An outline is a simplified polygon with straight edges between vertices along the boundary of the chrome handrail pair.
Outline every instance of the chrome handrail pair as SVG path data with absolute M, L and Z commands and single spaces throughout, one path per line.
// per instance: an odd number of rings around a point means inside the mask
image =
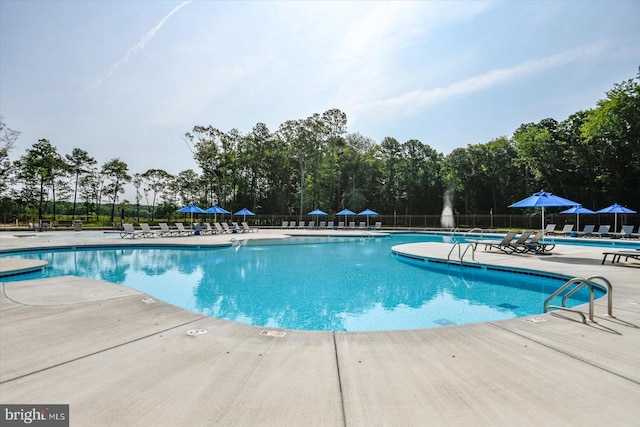
M 608 300 L 608 316 L 613 317 L 612 310 L 612 303 L 613 299 L 612 294 L 612 285 L 604 276 L 592 275 L 585 279 L 581 278 L 572 278 L 547 298 L 544 303 L 544 312 L 546 313 L 551 308 L 574 312 L 581 316 L 583 323 L 586 323 L 586 317 L 581 311 L 565 307 L 568 299 L 568 298 L 580 290 L 581 288 L 586 286 L 589 290 L 589 320 L 594 322 L 594 292 L 593 287 L 594 285 L 602 288 L 602 285 L 593 281 L 595 280 L 599 280 L 603 282 L 606 288 Z M 563 296 L 561 306 L 549 305 L 550 301 L 573 285 L 577 285 Z

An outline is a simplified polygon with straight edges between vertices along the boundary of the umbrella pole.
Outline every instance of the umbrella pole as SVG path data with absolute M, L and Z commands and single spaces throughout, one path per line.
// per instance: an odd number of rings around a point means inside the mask
M 541 230 L 544 236 L 545 225 L 544 222 L 545 224 L 544 207 L 543 205 L 542 208 L 542 225 Z

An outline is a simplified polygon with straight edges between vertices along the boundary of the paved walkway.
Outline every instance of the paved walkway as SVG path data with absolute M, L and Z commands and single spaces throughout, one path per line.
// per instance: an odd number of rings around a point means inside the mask
M 614 285 L 614 317 L 606 317 L 606 298 L 596 301 L 596 323 L 582 324 L 574 313 L 549 314 L 487 323 L 404 331 L 345 333 L 273 330 L 220 320 L 183 310 L 123 286 L 73 277 L 3 284 L 0 294 L 0 403 L 70 404 L 72 426 L 155 425 L 293 426 L 306 425 L 345 426 L 542 425 L 637 425 L 640 409 L 640 262 L 601 265 L 603 248 L 558 246 L 550 256 L 512 255 L 480 250 L 475 254 L 477 262 L 585 277 L 594 273 L 607 277 Z M 69 238 L 31 239 L 0 233 L 1 249 L 69 245 L 116 243 L 137 244 L 140 240 Z M 263 231 L 253 234 L 144 240 L 145 244 L 187 243 L 200 244 L 230 244 L 230 238 L 284 238 L 281 230 Z M 399 249 L 414 256 L 446 258 L 451 244 L 425 243 Z M 2 260 L 0 270 L 13 269 L 12 261 Z M 191 336 L 186 332 L 206 329 L 208 333 Z M 29 268 L 23 263 L 15 268 Z

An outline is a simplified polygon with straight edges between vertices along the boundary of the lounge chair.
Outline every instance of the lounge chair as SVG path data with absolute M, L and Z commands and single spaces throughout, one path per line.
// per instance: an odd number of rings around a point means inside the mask
M 209 224 L 211 223 L 203 223 L 203 227 L 201 231 L 201 234 L 210 235 L 212 235 L 216 233 L 216 230 Z
M 345 227 L 345 222 L 341 221 L 339 221 L 338 224 L 338 229 L 344 229 Z
M 289 228 L 295 229 L 296 227 L 296 221 L 290 221 L 289 226 Z
M 524 244 L 527 252 L 533 252 L 539 254 L 547 254 L 555 248 L 555 244 L 551 243 L 546 243 L 543 239 L 544 235 L 542 231 L 537 231 L 535 235 Z
M 621 231 L 620 233 L 614 233 L 613 237 L 622 238 L 636 238 L 640 235 L 633 233 L 634 226 L 632 225 L 626 225 L 622 226 Z
M 474 245 L 474 251 L 478 245 L 484 245 L 485 250 L 489 249 L 496 248 L 506 253 L 512 253 L 514 250 L 512 245 L 511 247 L 511 243 L 518 233 L 517 231 L 508 231 L 501 241 L 495 240 L 466 240 L 470 243 Z
M 306 222 L 304 221 L 300 221 L 298 225 L 299 230 L 300 229 L 304 229 L 305 227 Z
M 325 229 L 326 227 L 326 222 L 324 221 L 320 221 L 319 226 L 318 228 L 321 229 Z
M 603 252 L 603 259 L 601 264 L 604 264 L 608 256 L 608 255 L 612 255 L 612 264 L 619 263 L 621 258 L 624 257 L 626 262 L 630 257 L 636 260 L 640 260 L 640 250 L 623 250 L 621 251 L 613 251 Z
M 508 244 L 513 248 L 513 252 L 518 252 L 523 253 L 528 251 L 528 242 L 530 238 L 535 233 L 532 231 L 523 231 L 520 235 L 515 241 L 512 241 Z
M 314 229 L 315 227 L 315 221 L 310 221 L 308 225 L 309 230 L 310 229 Z
M 246 222 L 242 222 L 241 224 L 244 232 L 256 232 L 259 230 L 256 228 L 250 228 L 249 226 Z
M 148 223 L 140 223 L 140 227 L 143 234 L 143 237 L 154 237 L 152 238 L 158 237 L 158 235 L 154 230 L 150 229 L 150 227 Z
M 188 236 L 192 234 L 194 233 L 190 230 L 188 230 L 184 227 L 183 223 L 175 223 L 177 230 L 177 236 Z
M 232 229 L 232 233 L 240 233 L 245 232 L 239 226 L 237 222 L 232 222 L 231 229 Z
M 381 230 L 381 222 L 375 222 L 374 229 L 377 230 Z
M 214 227 L 216 231 L 217 234 L 224 234 L 225 232 L 220 223 L 215 222 L 217 223 L 214 223 Z
M 589 235 L 591 235 L 595 237 L 599 237 L 600 238 L 605 237 L 610 235 L 609 233 L 610 225 L 601 225 L 598 230 L 597 232 L 594 232 Z
M 224 223 L 221 223 L 222 228 L 224 233 L 232 233 L 232 231 L 229 226 L 226 222 L 222 222 Z
M 144 237 L 144 233 L 140 231 L 136 231 L 134 228 L 133 224 L 128 223 L 124 223 L 123 225 L 123 229 L 120 233 L 120 238 L 124 238 L 128 237 L 134 239 L 140 237 Z
M 585 225 L 582 232 L 577 232 L 578 236 L 585 237 L 586 237 L 590 236 L 593 232 L 595 228 L 595 225 L 590 225 Z
M 158 235 L 162 237 L 169 237 L 177 235 L 177 230 L 173 230 L 169 227 L 167 223 L 159 223 L 160 231 L 159 233 L 158 231 Z
M 560 234 L 565 236 L 570 234 L 573 230 L 574 225 L 572 224 L 565 224 L 562 230 L 559 232 L 554 231 L 553 234 L 555 235 Z
M 556 224 L 547 224 L 547 226 L 544 231 L 544 233 L 545 235 L 554 234 L 556 226 Z
M 282 221 L 282 228 L 284 229 L 288 228 L 288 221 Z
M 353 229 L 357 228 L 356 227 L 355 222 L 349 222 L 348 227 L 348 228 Z
M 329 221 L 327 224 L 327 228 L 329 229 L 333 229 L 334 227 L 334 223 L 333 221 Z
M 363 230 L 367 228 L 366 226 L 366 222 L 362 221 L 360 222 L 359 223 L 358 229 Z

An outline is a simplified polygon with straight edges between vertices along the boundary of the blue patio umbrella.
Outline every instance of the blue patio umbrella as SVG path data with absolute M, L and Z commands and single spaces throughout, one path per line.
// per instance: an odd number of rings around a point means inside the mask
M 191 215 L 191 225 L 193 228 L 193 214 L 196 213 L 206 213 L 206 211 L 200 208 L 194 204 L 190 204 L 176 211 L 177 212 L 186 213 L 190 213 Z
M 576 214 L 576 220 L 577 218 L 576 224 L 577 230 L 578 232 L 580 228 L 579 219 L 580 214 L 593 214 L 597 213 L 587 208 L 585 208 L 581 205 L 578 205 L 563 211 L 559 213 L 562 214 Z
M 548 192 L 542 191 L 535 193 L 531 196 L 524 199 L 509 206 L 511 208 L 535 208 L 540 207 L 542 210 L 542 222 L 541 229 L 543 233 L 545 228 L 544 219 L 544 211 L 545 207 L 551 207 L 574 206 L 580 205 L 580 203 L 566 199 Z
M 369 209 L 367 209 L 363 211 L 359 213 L 358 212 L 358 216 L 366 216 L 367 218 L 367 228 L 369 225 L 369 217 L 372 216 L 376 216 L 379 214 Z
M 206 213 L 214 213 L 214 221 L 217 221 L 217 214 L 229 214 L 230 212 L 216 205 L 213 206 L 205 210 Z
M 318 209 L 316 209 L 308 213 L 309 216 L 315 216 L 317 222 L 319 216 L 325 216 L 328 214 L 323 211 Z
M 246 217 L 247 215 L 252 216 L 256 215 L 255 214 L 247 209 L 245 208 L 242 209 L 234 213 L 234 215 L 243 215 L 243 221 L 246 221 Z
M 347 224 L 348 223 L 347 218 L 348 215 L 355 215 L 355 212 L 352 211 L 348 209 L 343 209 L 343 210 L 337 213 L 336 215 L 339 216 L 344 215 L 345 217 L 345 224 Z
M 626 214 L 633 214 L 638 213 L 631 209 L 625 207 L 614 202 L 614 204 L 605 208 L 599 210 L 595 213 L 603 213 L 607 214 L 614 213 L 614 232 L 617 232 L 617 213 Z

